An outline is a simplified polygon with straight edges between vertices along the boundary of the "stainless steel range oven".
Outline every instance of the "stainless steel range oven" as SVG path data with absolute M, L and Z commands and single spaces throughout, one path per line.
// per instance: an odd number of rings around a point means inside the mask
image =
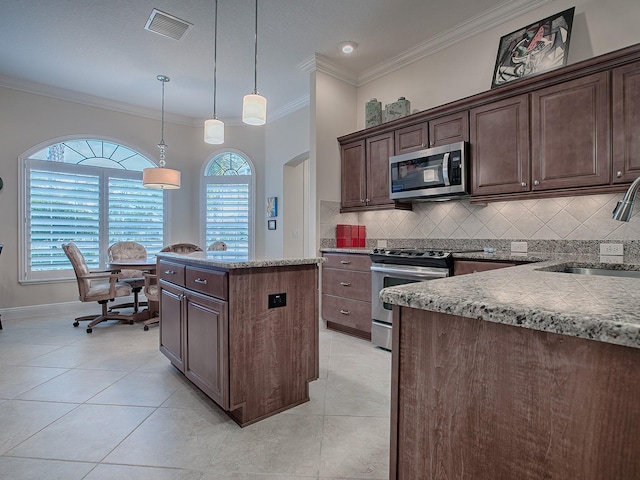
M 381 301 L 379 295 L 381 290 L 387 287 L 448 277 L 452 271 L 452 256 L 450 252 L 408 249 L 375 249 L 370 256 L 372 261 L 372 344 L 391 351 L 392 325 L 392 309 L 391 305 Z

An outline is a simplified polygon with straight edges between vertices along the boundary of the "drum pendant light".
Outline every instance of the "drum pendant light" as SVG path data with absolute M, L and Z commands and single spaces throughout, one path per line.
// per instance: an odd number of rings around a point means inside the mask
M 159 167 L 147 168 L 143 170 L 143 186 L 148 188 L 163 189 L 179 189 L 181 181 L 181 173 L 176 170 L 165 168 L 165 151 L 167 147 L 164 141 L 164 97 L 165 83 L 170 81 L 170 77 L 163 75 L 158 75 L 157 78 L 162 84 L 162 106 L 161 129 L 161 140 L 158 146 L 160 150 L 160 158 Z
M 257 89 L 257 57 L 258 43 L 257 39 L 258 17 L 258 1 L 255 0 L 255 44 L 254 67 L 254 89 L 252 93 L 244 96 L 243 103 L 242 121 L 247 124 L 254 125 L 264 125 L 266 122 L 266 108 L 267 102 L 266 98 L 258 94 Z
M 224 123 L 217 118 L 216 113 L 216 96 L 217 90 L 216 86 L 217 62 L 217 29 L 218 7 L 218 0 L 215 0 L 215 14 L 214 27 L 215 31 L 214 36 L 214 59 L 213 82 L 213 118 L 205 121 L 204 126 L 204 142 L 211 144 L 220 144 L 224 143 Z

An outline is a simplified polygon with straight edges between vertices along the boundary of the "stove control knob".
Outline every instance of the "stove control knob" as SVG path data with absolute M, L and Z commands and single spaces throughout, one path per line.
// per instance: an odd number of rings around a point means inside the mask
M 436 254 L 436 252 L 434 251 L 429 251 L 428 254 L 430 256 L 435 256 Z

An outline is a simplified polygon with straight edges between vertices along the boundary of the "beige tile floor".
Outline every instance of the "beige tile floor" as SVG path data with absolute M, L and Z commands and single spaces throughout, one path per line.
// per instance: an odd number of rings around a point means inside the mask
M 311 401 L 242 429 L 180 374 L 158 350 L 158 328 L 145 332 L 140 325 L 101 324 L 89 335 L 84 328 L 73 328 L 71 318 L 3 320 L 4 330 L 0 331 L 0 479 L 90 479 L 219 480 L 388 479 L 390 386 L 390 354 L 352 337 L 320 328 L 320 378 L 310 384 Z

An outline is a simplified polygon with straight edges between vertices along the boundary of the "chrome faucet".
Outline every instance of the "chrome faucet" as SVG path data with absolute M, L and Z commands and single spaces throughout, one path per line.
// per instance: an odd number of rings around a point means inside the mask
M 638 177 L 630 186 L 621 201 L 618 201 L 617 205 L 613 211 L 612 218 L 616 220 L 628 222 L 630 220 L 634 205 L 636 194 L 640 187 L 640 177 Z

